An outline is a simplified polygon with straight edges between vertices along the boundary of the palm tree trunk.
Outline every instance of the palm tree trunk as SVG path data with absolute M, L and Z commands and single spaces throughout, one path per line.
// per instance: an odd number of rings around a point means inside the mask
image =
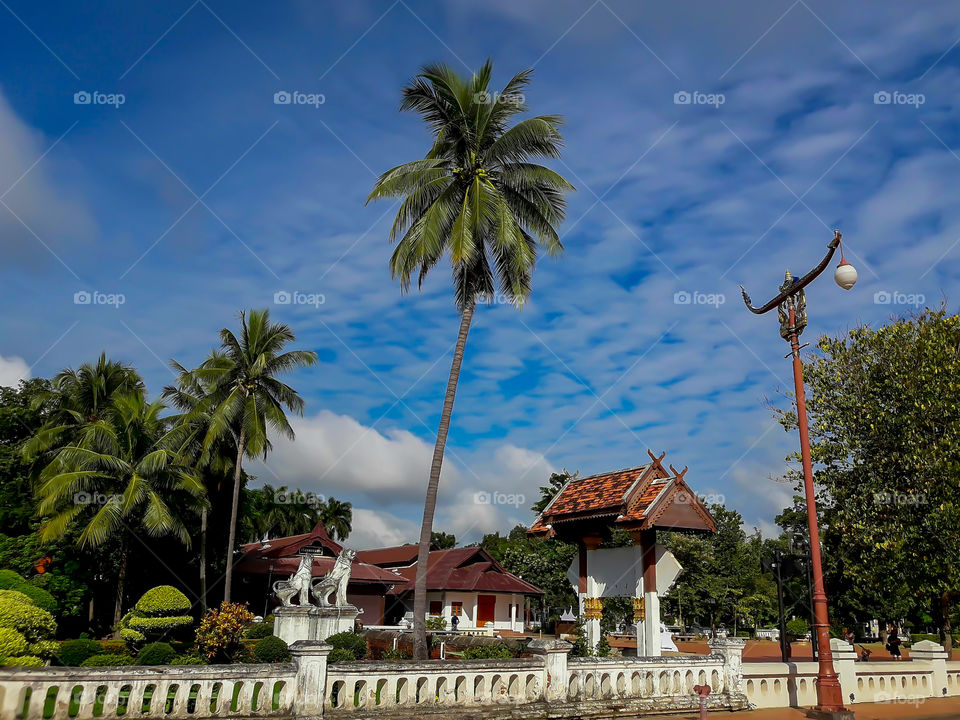
M 205 506 L 201 511 L 201 526 L 200 537 L 199 560 L 200 566 L 199 570 L 201 605 L 202 610 L 205 612 L 207 608 L 207 593 L 206 554 L 207 534 L 208 514 Z
M 232 502 L 232 509 L 230 521 L 228 546 L 227 550 L 226 563 L 224 602 L 230 602 L 233 570 L 233 556 L 236 533 L 242 466 L 242 459 L 244 454 L 246 441 L 245 431 L 241 430 L 238 442 L 237 460 L 235 466 Z
M 113 623 L 113 629 L 115 637 L 119 637 L 119 624 L 124 614 L 123 609 L 127 568 L 128 552 L 126 540 L 123 536 L 121 539 L 120 562 L 118 572 Z
M 428 560 L 439 481 L 444 453 L 460 372 L 466 341 L 475 307 L 472 299 L 462 311 L 460 327 L 446 390 L 435 446 L 426 496 L 419 544 L 417 569 L 414 593 L 414 659 L 422 660 L 428 657 L 425 620 L 427 608 L 426 587 Z

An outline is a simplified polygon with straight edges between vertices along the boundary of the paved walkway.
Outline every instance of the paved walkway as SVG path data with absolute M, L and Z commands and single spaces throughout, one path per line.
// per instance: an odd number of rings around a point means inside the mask
M 904 718 L 915 720 L 960 720 L 960 698 L 948 698 L 946 699 L 931 699 L 918 703 L 855 704 L 850 708 L 855 712 L 857 720 L 890 720 Z M 710 720 L 807 720 L 803 710 L 792 708 L 778 708 L 731 713 L 715 711 L 709 714 Z M 660 720 L 694 720 L 699 715 L 687 714 L 664 717 Z

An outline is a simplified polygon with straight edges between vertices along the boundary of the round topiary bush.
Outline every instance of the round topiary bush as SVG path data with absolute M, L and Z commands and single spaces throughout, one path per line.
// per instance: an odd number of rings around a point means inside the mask
M 146 645 L 141 649 L 137 656 L 136 661 L 136 665 L 168 665 L 176 655 L 176 652 L 170 644 L 165 642 L 154 642 Z
M 258 623 L 255 623 L 248 627 L 245 632 L 245 637 L 249 639 L 261 639 L 273 635 L 274 628 L 272 623 L 262 622 Z
M 100 667 L 123 666 L 135 665 L 135 661 L 131 656 L 124 654 L 119 654 L 105 653 L 93 655 L 85 659 L 80 665 L 84 667 Z
M 0 627 L 11 628 L 21 633 L 26 639 L 28 643 L 51 639 L 55 636 L 57 625 L 52 615 L 48 612 L 35 606 L 7 599 L 0 599 Z
M 58 656 L 61 665 L 68 666 L 81 666 L 86 659 L 92 656 L 102 653 L 102 646 L 98 641 L 90 639 L 75 639 L 65 641 L 60 644 Z
M 3 658 L 2 662 L 0 662 L 0 665 L 5 666 L 36 667 L 42 667 L 46 662 L 37 656 L 27 655 L 24 656 L 14 656 Z
M 259 662 L 266 663 L 271 663 L 286 662 L 290 660 L 290 653 L 287 643 L 278 637 L 271 635 L 257 641 L 253 648 L 253 655 Z
M 34 600 L 26 594 L 18 590 L 10 589 L 0 590 L 0 600 L 4 599 L 30 605 L 35 605 Z
M 333 635 L 326 639 L 326 642 L 332 646 L 335 651 L 339 649 L 347 651 L 352 655 L 351 660 L 362 660 L 366 656 L 367 650 L 367 645 L 364 637 L 353 632 L 347 631 Z M 333 650 L 330 655 L 333 657 Z
M 27 580 L 13 570 L 4 569 L 0 569 L 0 589 L 13 589 L 19 585 L 24 584 Z
M 24 655 L 28 653 L 28 643 L 21 633 L 11 628 L 0 628 L 0 658 Z
M 186 595 L 171 585 L 162 585 L 153 588 L 144 593 L 135 605 L 135 610 L 147 617 L 158 617 L 183 616 L 190 612 L 191 604 Z
M 13 592 L 18 592 L 28 597 L 32 600 L 34 605 L 51 613 L 57 613 L 59 605 L 51 593 L 44 589 L 28 583 L 24 583 L 13 588 Z

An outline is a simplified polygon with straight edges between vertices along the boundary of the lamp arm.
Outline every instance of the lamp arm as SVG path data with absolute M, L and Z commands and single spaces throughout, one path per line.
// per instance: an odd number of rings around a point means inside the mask
M 826 268 L 840 243 L 842 234 L 836 229 L 834 237 L 828 245 L 828 252 L 818 265 L 801 278 L 797 280 L 789 287 L 760 308 L 756 308 L 752 304 L 751 299 L 742 285 L 740 287 L 745 304 L 750 311 L 755 314 L 763 314 L 777 307 L 788 298 L 801 290 L 823 272 Z

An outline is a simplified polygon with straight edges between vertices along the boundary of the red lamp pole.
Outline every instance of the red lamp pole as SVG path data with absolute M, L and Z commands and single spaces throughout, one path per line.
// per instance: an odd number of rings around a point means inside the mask
M 763 314 L 777 307 L 781 323 L 781 336 L 790 343 L 794 379 L 801 453 L 810 540 L 810 557 L 813 579 L 814 630 L 818 643 L 817 705 L 807 714 L 812 717 L 836 720 L 853 720 L 854 714 L 844 707 L 841 685 L 834 669 L 830 641 L 828 607 L 823 576 L 815 493 L 814 489 L 802 364 L 800 354 L 799 336 L 807 324 L 804 288 L 825 269 L 841 240 L 841 234 L 835 230 L 835 237 L 828 246 L 828 253 L 818 266 L 799 279 L 794 279 L 788 270 L 778 296 L 760 308 L 753 308 L 749 297 L 741 286 L 745 303 L 752 313 Z

